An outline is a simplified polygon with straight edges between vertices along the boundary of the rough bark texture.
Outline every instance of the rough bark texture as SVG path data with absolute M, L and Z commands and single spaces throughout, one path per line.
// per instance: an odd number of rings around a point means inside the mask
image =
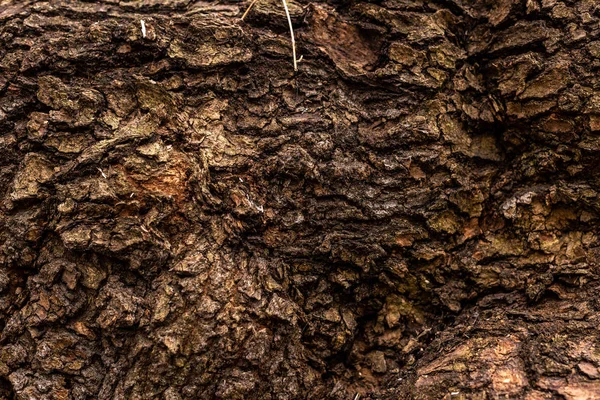
M 260 0 L 245 22 L 238 20 L 247 3 L 176 0 L 79 2 L 0 1 L 0 398 L 13 399 L 517 399 L 600 399 L 599 271 L 600 9 L 595 0 L 476 0 L 289 1 L 302 63 L 294 76 L 286 21 L 280 1 Z

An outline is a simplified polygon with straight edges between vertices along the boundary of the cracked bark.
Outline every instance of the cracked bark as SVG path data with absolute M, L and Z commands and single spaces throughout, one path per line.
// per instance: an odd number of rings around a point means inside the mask
M 337 399 L 460 398 L 600 399 L 598 196 L 600 9 L 593 0 L 422 1 L 418 0 L 289 2 L 302 62 L 294 75 L 285 15 L 279 1 L 260 0 L 244 22 L 238 21 L 245 6 L 236 2 L 156 1 L 0 1 L 0 399 Z

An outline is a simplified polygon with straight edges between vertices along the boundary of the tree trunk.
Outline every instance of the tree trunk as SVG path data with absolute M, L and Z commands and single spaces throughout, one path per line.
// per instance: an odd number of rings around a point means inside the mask
M 483 0 L 288 1 L 302 63 L 294 74 L 287 20 L 280 0 L 259 0 L 243 22 L 239 20 L 248 3 L 169 0 L 87 2 L 0 0 L 0 399 L 496 399 L 600 399 L 599 205 L 600 97 L 600 9 L 595 0 Z

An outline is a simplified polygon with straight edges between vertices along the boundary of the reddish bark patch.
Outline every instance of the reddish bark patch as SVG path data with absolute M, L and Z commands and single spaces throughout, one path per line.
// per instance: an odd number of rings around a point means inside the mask
M 358 27 L 343 20 L 340 15 L 319 6 L 312 6 L 313 11 L 310 25 L 312 30 L 310 39 L 315 42 L 319 48 L 327 54 L 341 71 L 348 75 L 357 75 L 370 71 L 376 63 L 378 59 L 378 54 L 381 47 L 380 41 L 369 37 Z

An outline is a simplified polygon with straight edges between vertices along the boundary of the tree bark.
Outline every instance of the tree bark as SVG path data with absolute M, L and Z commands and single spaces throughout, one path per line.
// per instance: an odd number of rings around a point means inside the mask
M 594 0 L 483 0 L 288 1 L 302 63 L 294 74 L 287 20 L 280 0 L 259 0 L 244 21 L 239 21 L 247 3 L 180 0 L 0 1 L 0 399 L 42 399 L 600 399 L 599 259 L 600 43 L 600 8 Z

